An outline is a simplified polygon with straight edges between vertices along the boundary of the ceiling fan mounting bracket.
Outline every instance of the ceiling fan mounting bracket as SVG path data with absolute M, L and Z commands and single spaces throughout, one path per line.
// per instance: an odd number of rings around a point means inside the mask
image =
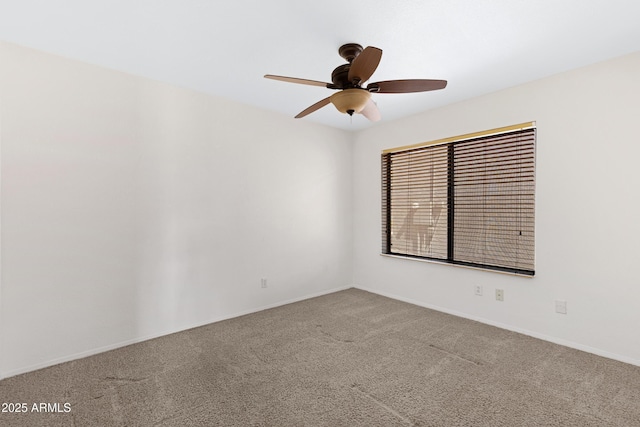
M 354 43 L 343 44 L 339 49 L 339 55 L 350 63 L 363 51 L 363 47 L 360 44 Z

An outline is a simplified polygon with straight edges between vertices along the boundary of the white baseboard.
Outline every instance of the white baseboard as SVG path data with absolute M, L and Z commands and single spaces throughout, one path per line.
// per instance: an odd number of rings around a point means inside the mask
M 215 317 L 201 323 L 194 324 L 182 329 L 165 331 L 152 335 L 136 338 L 89 350 L 57 358 L 44 362 L 5 372 L 0 372 L 0 380 L 21 374 L 82 358 L 171 334 L 246 315 L 332 293 L 352 288 L 358 289 L 401 301 L 490 325 L 568 347 L 640 367 L 640 360 L 624 356 L 559 338 L 535 332 L 456 311 L 393 294 L 354 284 L 349 286 L 339 287 L 290 299 L 244 311 L 224 316 Z
M 578 343 L 560 338 L 516 327 L 506 324 L 475 316 L 438 306 L 411 299 L 359 285 L 353 285 L 354 288 L 362 290 L 383 296 L 415 305 L 431 309 L 493 326 L 539 339 L 607 358 L 636 366 L 640 366 L 640 360 L 610 352 Z
M 242 316 L 297 302 L 320 296 L 329 294 L 348 289 L 354 287 L 351 285 L 339 287 L 294 298 L 244 311 L 223 316 L 215 317 L 201 323 L 193 324 L 181 329 L 163 331 L 159 333 L 135 338 L 73 354 L 53 359 L 32 365 L 23 367 L 5 372 L 0 372 L 0 380 L 21 374 L 41 369 L 90 356 L 134 344 L 168 335 L 175 333 Z

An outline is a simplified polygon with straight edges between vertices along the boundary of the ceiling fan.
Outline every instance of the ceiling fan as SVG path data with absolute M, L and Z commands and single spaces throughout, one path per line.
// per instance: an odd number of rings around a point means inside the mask
M 350 43 L 339 47 L 339 55 L 349 62 L 339 66 L 332 72 L 331 83 L 305 79 L 266 74 L 265 78 L 294 83 L 325 87 L 340 91 L 310 106 L 294 117 L 301 118 L 331 103 L 342 113 L 352 115 L 357 112 L 373 122 L 380 120 L 381 116 L 377 106 L 371 98 L 371 93 L 405 93 L 431 91 L 446 88 L 447 80 L 410 79 L 406 80 L 392 80 L 369 83 L 365 88 L 361 86 L 373 75 L 381 59 L 382 49 L 370 46 L 363 48 L 360 44 Z

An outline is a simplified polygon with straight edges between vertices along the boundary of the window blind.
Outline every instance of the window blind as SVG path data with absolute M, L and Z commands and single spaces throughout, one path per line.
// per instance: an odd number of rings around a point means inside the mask
M 535 128 L 527 128 L 450 141 L 438 144 L 414 147 L 382 153 L 382 253 L 436 260 L 451 263 L 498 270 L 528 275 L 534 275 Z

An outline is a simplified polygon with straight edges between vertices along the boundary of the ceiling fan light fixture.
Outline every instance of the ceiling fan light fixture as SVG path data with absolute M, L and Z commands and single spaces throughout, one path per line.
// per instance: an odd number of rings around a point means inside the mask
M 343 90 L 332 95 L 330 98 L 331 103 L 336 107 L 336 109 L 342 113 L 350 114 L 361 112 L 365 107 L 371 96 L 369 91 L 362 89 L 352 88 Z

